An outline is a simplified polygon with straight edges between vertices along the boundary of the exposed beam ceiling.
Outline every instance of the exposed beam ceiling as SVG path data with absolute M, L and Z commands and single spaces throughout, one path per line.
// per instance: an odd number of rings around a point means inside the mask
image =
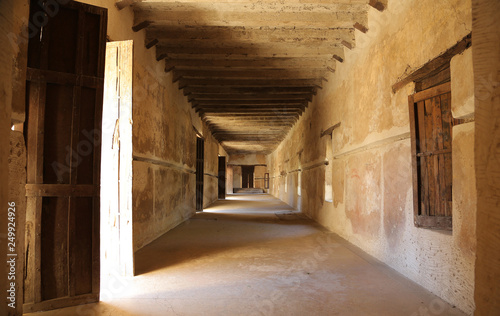
M 145 46 L 156 50 L 157 60 L 165 60 L 165 72 L 172 72 L 174 82 L 178 83 L 194 109 L 207 124 L 215 138 L 220 141 L 228 153 L 271 153 L 296 122 L 325 80 L 329 73 L 335 72 L 335 64 L 344 60 L 344 50 L 355 48 L 355 28 L 366 33 L 368 5 L 382 11 L 386 5 L 386 0 L 291 0 L 284 1 L 270 0 L 253 1 L 245 0 L 228 0 L 216 2 L 209 0 L 123 0 L 116 3 L 119 10 L 130 5 L 134 11 L 134 31 L 145 31 Z

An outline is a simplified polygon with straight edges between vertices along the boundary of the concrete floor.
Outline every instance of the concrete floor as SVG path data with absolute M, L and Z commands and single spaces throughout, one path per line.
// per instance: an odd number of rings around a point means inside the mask
M 139 251 L 136 255 L 136 268 L 139 275 L 128 279 L 116 279 L 111 288 L 101 290 L 104 302 L 37 314 L 42 315 L 296 315 L 373 315 L 394 316 L 465 315 L 420 287 L 313 222 L 305 218 L 285 204 L 270 196 L 263 195 L 230 195 L 226 201 L 220 201 Z

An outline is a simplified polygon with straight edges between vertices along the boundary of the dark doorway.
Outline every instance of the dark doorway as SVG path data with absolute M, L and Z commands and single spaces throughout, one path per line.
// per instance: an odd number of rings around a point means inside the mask
M 218 176 L 218 198 L 221 199 L 225 199 L 226 187 L 226 157 L 222 156 L 219 157 Z
M 254 166 L 242 166 L 242 188 L 253 188 L 254 186 Z
M 100 134 L 102 110 L 105 47 L 106 41 L 107 9 L 70 1 L 67 5 L 60 5 L 57 15 L 47 17 L 47 24 L 37 30 L 37 36 L 30 36 L 28 47 L 27 93 L 27 186 L 26 275 L 24 283 L 24 311 L 29 312 L 46 310 L 99 301 L 99 244 Z M 36 20 L 49 6 L 45 2 L 32 0 L 30 4 L 30 21 Z M 29 25 L 40 25 L 36 22 Z
M 204 175 L 204 141 L 201 137 L 197 137 L 196 146 L 196 211 L 203 211 L 203 205 Z

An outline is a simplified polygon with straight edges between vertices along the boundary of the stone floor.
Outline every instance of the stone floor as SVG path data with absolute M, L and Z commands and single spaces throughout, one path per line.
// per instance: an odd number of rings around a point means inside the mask
M 272 315 L 372 315 L 395 316 L 464 315 L 459 311 L 425 290 L 315 223 L 305 218 L 285 204 L 267 194 L 253 195 L 230 195 L 226 201 L 220 201 L 142 249 L 136 255 L 137 277 L 126 279 L 116 279 L 111 288 L 100 290 L 104 302 L 36 314 L 41 315 Z

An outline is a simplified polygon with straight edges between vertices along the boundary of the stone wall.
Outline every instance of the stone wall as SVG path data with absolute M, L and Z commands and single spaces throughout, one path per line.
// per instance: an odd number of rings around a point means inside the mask
M 496 0 L 473 0 L 473 22 L 472 29 L 474 38 L 473 55 L 474 78 L 476 95 L 475 102 L 476 119 L 475 148 L 475 164 L 477 191 L 477 256 L 475 272 L 475 295 L 476 309 L 475 316 L 496 315 L 500 309 L 500 234 L 500 214 L 499 210 L 500 196 L 500 83 L 500 2 Z
M 369 12 L 369 30 L 366 34 L 356 31 L 356 47 L 345 52 L 345 62 L 337 64 L 336 72 L 330 75 L 316 97 L 282 144 L 269 156 L 267 162 L 271 177 L 271 193 L 301 211 L 321 224 L 467 313 L 473 312 L 476 195 L 474 177 L 474 122 L 453 127 L 453 233 L 414 227 L 413 218 L 413 206 L 408 101 L 408 95 L 414 94 L 414 84 L 410 83 L 396 92 L 391 91 L 393 84 L 450 48 L 471 32 L 471 2 L 455 0 L 443 2 L 425 1 L 391 1 L 387 10 L 380 12 L 373 9 Z M 453 58 L 451 68 L 453 114 L 455 118 L 473 116 L 474 92 L 471 48 L 463 53 Z M 332 134 L 321 137 L 322 132 L 340 122 Z

